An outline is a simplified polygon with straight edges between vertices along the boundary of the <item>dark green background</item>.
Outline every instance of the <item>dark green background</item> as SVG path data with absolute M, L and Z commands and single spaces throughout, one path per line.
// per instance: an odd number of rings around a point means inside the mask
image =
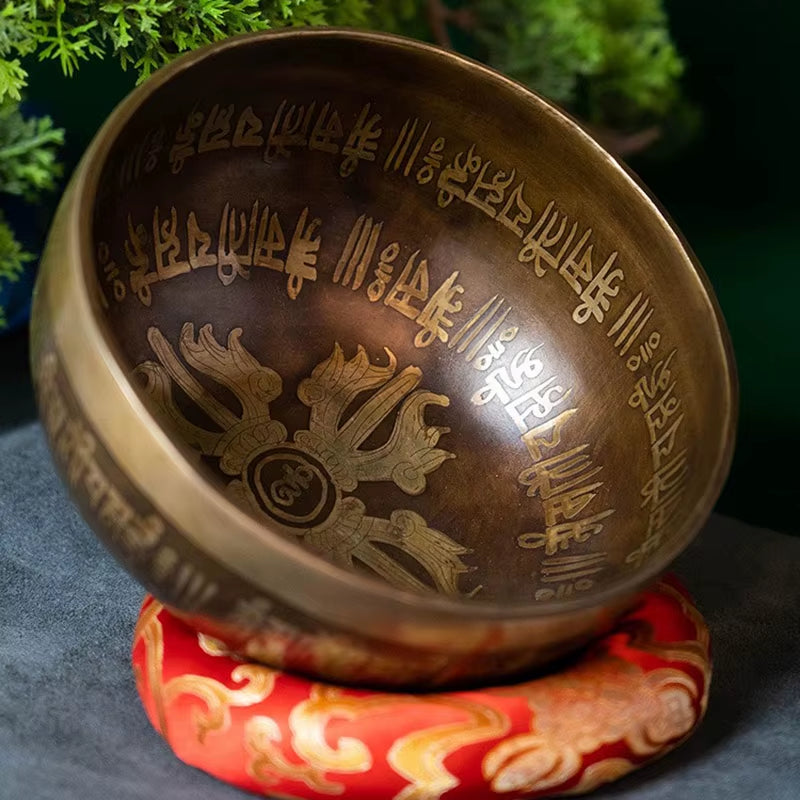
M 800 362 L 794 327 L 800 320 L 795 282 L 799 260 L 795 237 L 800 227 L 800 212 L 796 126 L 790 124 L 797 95 L 800 5 L 790 0 L 666 0 L 674 37 L 689 66 L 685 80 L 687 94 L 704 111 L 703 127 L 688 148 L 666 162 L 643 156 L 631 163 L 684 232 L 712 280 L 730 328 L 736 353 L 741 387 L 741 407 L 738 442 L 732 473 L 717 510 L 757 524 L 800 535 L 800 500 L 794 484 L 800 475 L 800 414 L 797 403 Z M 132 79 L 113 64 L 87 63 L 73 80 L 62 79 L 55 64 L 35 65 L 30 84 L 30 97 L 68 131 L 66 164 L 74 164 L 104 118 L 130 87 Z M 3 376 L 3 400 L 0 425 L 18 421 L 33 414 L 24 372 L 24 336 L 19 334 L 0 343 L 0 372 Z

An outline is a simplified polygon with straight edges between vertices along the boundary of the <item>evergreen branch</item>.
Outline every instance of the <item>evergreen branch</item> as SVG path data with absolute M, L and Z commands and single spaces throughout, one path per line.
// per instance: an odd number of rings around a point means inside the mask
M 22 246 L 16 239 L 13 233 L 0 210 L 0 288 L 6 283 L 12 283 L 18 280 L 28 263 L 34 260 L 34 256 L 24 250 Z M 0 305 L 0 331 L 7 325 L 4 309 Z
M 24 251 L 22 247 L 15 237 L 1 210 L 0 212 L 0 279 L 12 282 L 18 280 L 24 269 L 26 264 L 33 260 L 34 256 Z
M 21 100 L 21 91 L 27 83 L 27 73 L 22 67 L 19 59 L 8 60 L 0 58 L 0 103 L 7 97 L 17 101 Z
M 60 168 L 56 161 L 56 150 L 64 141 L 64 131 L 54 127 L 50 117 L 38 117 L 25 118 L 17 104 L 8 102 L 0 104 L 0 192 L 21 196 L 30 201 L 34 200 L 44 191 L 52 190 L 60 173 Z

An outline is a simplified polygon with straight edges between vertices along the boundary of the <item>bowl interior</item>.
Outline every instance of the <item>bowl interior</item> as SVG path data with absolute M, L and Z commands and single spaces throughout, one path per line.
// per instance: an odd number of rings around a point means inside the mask
M 157 422 L 192 453 L 208 489 L 224 493 L 263 524 L 266 536 L 283 535 L 345 569 L 358 570 L 411 592 L 440 592 L 481 602 L 553 602 L 625 584 L 676 555 L 708 512 L 724 475 L 731 421 L 731 382 L 719 317 L 692 260 L 654 206 L 621 168 L 559 112 L 507 81 L 453 56 L 385 37 L 321 32 L 241 40 L 184 66 L 143 98 L 104 160 L 93 212 L 93 265 L 107 337 Z

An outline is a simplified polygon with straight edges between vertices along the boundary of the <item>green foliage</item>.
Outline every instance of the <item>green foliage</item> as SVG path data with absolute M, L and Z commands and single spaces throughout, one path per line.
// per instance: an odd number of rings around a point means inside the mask
M 10 0 L 0 12 L 0 101 L 7 95 L 18 100 L 28 75 L 19 57 L 34 53 L 40 60 L 57 59 L 65 75 L 72 75 L 86 59 L 112 54 L 124 68 L 133 67 L 141 82 L 153 71 L 182 53 L 236 34 L 292 25 L 362 25 L 366 23 L 370 0 L 177 0 Z
M 52 121 L 49 117 L 24 117 L 15 101 L 9 100 L 0 104 L 0 193 L 20 196 L 33 203 L 44 191 L 53 189 L 61 169 L 56 160 L 56 149 L 63 141 L 64 135 L 62 130 L 54 128 Z M 16 281 L 27 263 L 34 261 L 34 256 L 23 249 L 0 211 L 0 285 L 5 281 Z M 5 316 L 0 306 L 0 330 L 5 326 Z
M 291 2 L 287 0 L 278 0 L 277 4 L 273 2 L 262 3 L 262 7 L 277 5 L 281 7 L 282 17 L 276 20 L 275 14 L 267 11 L 265 15 L 273 21 L 273 27 L 277 27 L 281 24 L 302 25 L 326 25 L 350 27 L 362 27 L 366 25 L 372 4 L 371 0 L 308 0 L 297 2 Z
M 476 12 L 480 18 L 476 36 L 487 50 L 488 59 L 503 72 L 535 88 L 542 94 L 558 102 L 567 103 L 575 98 L 579 77 L 591 74 L 603 60 L 598 25 L 584 13 L 587 0 L 481 0 L 476 5 Z
M 596 127 L 636 130 L 673 114 L 687 112 L 679 107 L 678 81 L 684 66 L 671 40 L 662 0 L 440 0 L 374 0 L 370 16 L 370 26 L 425 39 L 431 36 L 428 20 L 432 6 L 448 17 L 455 44 L 465 40 L 465 32 L 456 29 L 471 18 L 467 49 L 473 55 L 558 103 Z
M 27 201 L 35 201 L 41 193 L 55 188 L 56 179 L 60 174 L 60 167 L 56 160 L 56 149 L 64 141 L 64 132 L 54 127 L 50 117 L 38 117 L 25 118 L 15 102 L 0 103 L 0 192 L 24 197 Z
M 678 79 L 683 72 L 684 66 L 671 40 L 661 0 L 604 0 L 597 4 L 594 17 L 600 29 L 603 57 L 602 64 L 588 84 L 589 110 L 590 119 L 611 125 L 624 124 L 644 116 L 655 118 L 665 116 L 678 97 Z
M 424 0 L 373 0 L 368 15 L 369 26 L 374 29 L 389 32 L 411 35 L 410 25 L 422 23 L 424 26 Z M 426 38 L 427 30 L 418 38 Z
M 485 50 L 487 59 L 497 68 L 534 88 L 542 94 L 568 107 L 588 121 L 598 126 L 629 128 L 644 125 L 666 114 L 678 98 L 677 81 L 683 70 L 683 65 L 671 41 L 661 0 L 475 0 L 473 5 L 477 19 L 475 37 Z
M 24 251 L 0 210 L 0 281 L 7 281 L 12 282 L 17 280 L 24 269 L 26 264 L 34 259 L 33 255 Z M 0 306 L 0 330 L 6 325 L 4 310 Z

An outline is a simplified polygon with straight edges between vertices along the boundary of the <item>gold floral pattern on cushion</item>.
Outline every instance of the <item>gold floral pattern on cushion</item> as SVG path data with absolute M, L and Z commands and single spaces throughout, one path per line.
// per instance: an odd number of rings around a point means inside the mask
M 676 747 L 692 733 L 705 712 L 711 673 L 707 629 L 702 618 L 677 582 L 668 579 L 642 595 L 638 607 L 621 620 L 617 628 L 557 672 L 513 685 L 467 691 L 424 694 L 391 693 L 332 686 L 257 664 L 232 654 L 224 642 L 197 633 L 151 598 L 145 600 L 134 638 L 133 661 L 139 691 L 148 717 L 180 759 L 246 790 L 277 797 L 318 798 L 341 796 L 362 800 L 477 800 L 489 797 L 544 797 L 584 793 L 624 775 Z

